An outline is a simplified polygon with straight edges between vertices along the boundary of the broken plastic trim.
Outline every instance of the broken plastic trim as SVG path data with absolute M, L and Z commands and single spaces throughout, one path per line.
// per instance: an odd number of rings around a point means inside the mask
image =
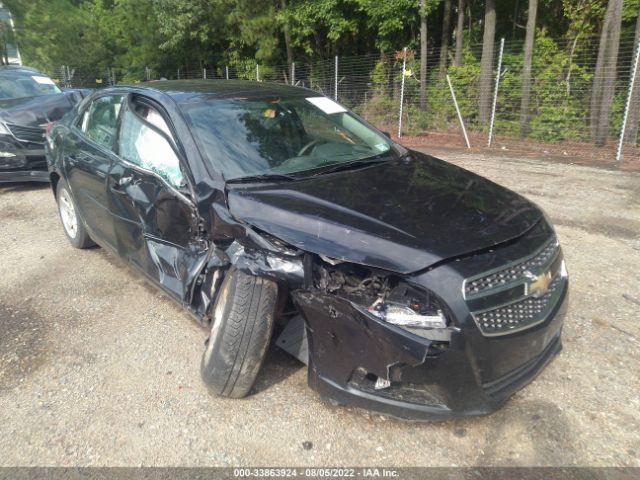
M 324 261 L 314 263 L 314 287 L 322 292 L 335 295 L 349 301 L 355 309 L 365 315 L 372 316 L 389 324 L 393 325 L 430 340 L 448 342 L 451 337 L 450 323 L 443 303 L 432 293 L 424 288 L 411 285 L 398 276 L 377 271 L 362 266 L 345 263 L 335 264 Z

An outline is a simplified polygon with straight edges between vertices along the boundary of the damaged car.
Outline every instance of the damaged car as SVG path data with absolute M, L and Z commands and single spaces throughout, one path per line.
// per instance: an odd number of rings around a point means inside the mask
M 437 158 L 402 147 L 337 102 L 308 89 L 245 81 L 161 81 L 132 87 L 120 86 L 93 93 L 46 135 L 50 177 L 64 230 L 73 247 L 86 248 L 98 243 L 119 255 L 187 309 L 209 331 L 201 363 L 202 378 L 214 394 L 238 398 L 249 394 L 271 341 L 308 365 L 308 383 L 324 400 L 354 405 L 410 420 L 488 414 L 536 376 L 561 348 L 561 332 L 568 299 L 568 278 L 563 255 L 550 221 L 535 204 L 495 183 Z
M 28 67 L 5 65 L 0 67 L 0 183 L 33 181 L 38 182 L 49 182 L 44 148 L 45 132 L 47 126 L 61 118 L 75 106 L 83 97 L 86 91 L 78 90 L 62 91 L 47 75 Z

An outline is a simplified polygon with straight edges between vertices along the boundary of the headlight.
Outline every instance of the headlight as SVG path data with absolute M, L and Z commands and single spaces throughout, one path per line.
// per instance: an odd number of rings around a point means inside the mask
M 314 264 L 313 278 L 314 286 L 322 292 L 343 297 L 362 313 L 374 316 L 387 323 L 401 327 L 417 335 L 437 340 L 445 339 L 446 335 L 437 336 L 437 332 L 449 326 L 448 310 L 443 303 L 434 293 L 420 286 L 415 286 L 393 275 L 386 275 L 379 271 L 373 271 L 361 266 L 322 256 L 320 262 Z
M 369 312 L 388 323 L 403 327 L 420 328 L 446 328 L 447 324 L 447 319 L 442 311 L 439 309 L 432 314 L 425 314 L 420 312 L 419 305 L 416 310 L 413 305 L 409 306 L 399 304 L 387 303 L 381 301 L 373 305 L 368 308 Z
M 378 298 L 367 310 L 372 314 L 388 323 L 410 329 L 436 329 L 447 328 L 448 320 L 440 301 L 432 293 L 401 282 L 389 290 L 387 294 Z

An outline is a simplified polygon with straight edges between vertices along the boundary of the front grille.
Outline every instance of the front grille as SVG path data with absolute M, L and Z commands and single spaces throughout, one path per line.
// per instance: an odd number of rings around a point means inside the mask
M 21 141 L 40 144 L 44 143 L 45 139 L 45 129 L 40 127 L 32 127 L 22 126 L 7 124 L 7 126 L 15 138 Z
M 533 254 L 515 262 L 467 279 L 464 284 L 464 295 L 473 317 L 482 334 L 486 336 L 495 336 L 504 335 L 532 327 L 545 321 L 561 297 L 565 280 L 565 273 L 561 251 L 558 240 L 554 237 Z M 551 283 L 545 285 L 547 277 Z
M 556 239 L 554 238 L 532 257 L 523 261 L 471 280 L 465 281 L 465 295 L 468 297 L 512 282 L 516 282 L 523 279 L 528 271 L 537 270 L 546 265 L 555 257 L 559 249 L 559 245 Z
M 539 298 L 529 297 L 522 300 L 505 306 L 475 314 L 474 316 L 483 333 L 488 336 L 505 334 L 512 330 L 520 330 L 531 327 L 543 321 L 555 304 L 562 278 L 558 273 L 550 285 L 546 293 Z

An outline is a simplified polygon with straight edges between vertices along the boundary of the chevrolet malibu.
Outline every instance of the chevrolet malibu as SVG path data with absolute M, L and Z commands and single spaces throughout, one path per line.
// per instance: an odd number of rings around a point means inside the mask
M 552 226 L 542 211 L 528 200 L 477 175 L 430 156 L 403 148 L 341 105 L 311 90 L 254 81 L 162 81 L 134 87 L 116 87 L 95 92 L 47 132 L 47 147 L 50 178 L 65 234 L 74 247 L 87 248 L 97 244 L 119 255 L 187 309 L 209 331 L 201 363 L 201 376 L 213 394 L 241 398 L 250 392 L 271 341 L 308 365 L 308 384 L 328 401 L 355 405 L 402 418 L 421 419 L 488 414 L 537 375 L 561 348 L 561 330 L 567 302 L 568 280 L 562 252 Z

